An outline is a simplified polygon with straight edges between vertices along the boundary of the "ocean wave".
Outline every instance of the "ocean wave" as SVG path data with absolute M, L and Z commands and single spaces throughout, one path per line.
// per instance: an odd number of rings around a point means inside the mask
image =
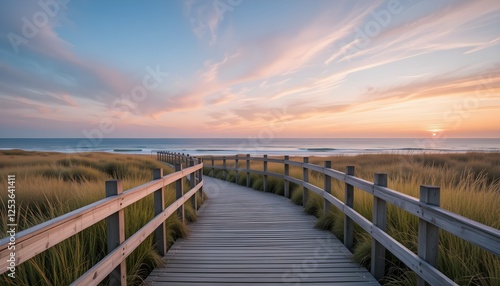
M 308 151 L 313 152 L 323 152 L 336 151 L 339 149 L 331 148 L 300 148 L 300 150 Z

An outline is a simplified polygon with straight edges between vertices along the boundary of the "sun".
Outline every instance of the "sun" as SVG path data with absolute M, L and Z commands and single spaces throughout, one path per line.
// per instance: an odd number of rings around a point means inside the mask
M 436 133 L 432 133 L 432 136 L 436 136 L 437 134 Z

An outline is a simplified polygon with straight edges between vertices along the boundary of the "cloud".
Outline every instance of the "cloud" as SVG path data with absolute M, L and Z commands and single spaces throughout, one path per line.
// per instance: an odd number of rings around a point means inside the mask
M 223 104 L 229 102 L 236 97 L 232 94 L 230 93 L 226 93 L 221 95 L 220 95 L 212 99 L 208 100 L 208 103 L 211 105 L 218 105 Z
M 416 19 L 397 25 L 390 25 L 381 28 L 380 32 L 373 37 L 368 36 L 368 42 L 362 39 L 354 31 L 366 31 L 366 23 L 360 24 L 351 34 L 355 37 L 345 43 L 333 54 L 324 63 L 363 60 L 377 58 L 386 58 L 379 64 L 384 64 L 439 51 L 465 48 L 469 48 L 468 53 L 498 44 L 498 38 L 494 39 L 488 38 L 488 34 L 481 31 L 491 24 L 482 20 L 500 12 L 500 2 L 494 1 L 469 1 L 443 2 L 451 3 L 443 7 L 439 7 L 442 2 L 437 1 L 432 6 L 436 9 L 427 9 L 428 14 L 421 15 Z M 401 17 L 411 17 L 421 12 L 414 6 L 406 7 L 400 14 L 392 15 L 392 21 L 401 21 Z M 470 36 L 471 30 L 477 31 L 476 38 L 480 37 L 483 39 L 475 39 Z

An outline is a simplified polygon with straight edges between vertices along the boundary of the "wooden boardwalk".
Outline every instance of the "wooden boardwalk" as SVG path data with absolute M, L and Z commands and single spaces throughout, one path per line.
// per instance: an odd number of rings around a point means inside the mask
M 209 199 L 202 209 L 197 222 L 191 225 L 191 231 L 188 239 L 179 239 L 172 247 L 164 258 L 167 267 L 155 269 L 146 280 L 144 285 L 250 285 L 254 284 L 279 285 L 380 285 L 366 269 L 353 262 L 351 253 L 331 233 L 314 228 L 315 218 L 305 214 L 301 207 L 280 196 L 251 189 L 204 176 L 204 191 L 208 193 Z

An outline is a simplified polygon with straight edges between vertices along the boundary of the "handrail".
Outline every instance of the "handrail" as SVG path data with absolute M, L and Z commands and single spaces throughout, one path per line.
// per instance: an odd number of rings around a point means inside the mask
M 264 191 L 267 191 L 267 176 L 273 176 L 285 180 L 284 190 L 285 196 L 289 197 L 289 182 L 294 183 L 318 194 L 324 198 L 325 206 L 330 203 L 345 214 L 344 229 L 344 242 L 348 248 L 352 245 L 352 235 L 353 229 L 350 220 L 354 221 L 372 236 L 376 247 L 372 251 L 372 273 L 378 279 L 382 278 L 385 268 L 375 261 L 383 261 L 386 249 L 390 251 L 419 276 L 419 285 L 424 285 L 424 281 L 433 285 L 458 285 L 437 269 L 438 231 L 442 229 L 464 240 L 476 245 L 493 254 L 500 257 L 500 230 L 488 226 L 443 209 L 439 207 L 439 187 L 431 186 L 421 186 L 421 196 L 420 200 L 387 187 L 387 174 L 375 174 L 375 182 L 370 182 L 346 173 L 322 166 L 309 163 L 306 159 L 302 162 L 290 160 L 288 155 L 284 159 L 263 157 L 252 157 L 248 155 L 237 155 L 235 156 L 210 156 L 205 158 L 205 162 L 209 161 L 213 164 L 205 164 L 205 168 L 212 170 L 212 177 L 216 169 L 223 170 L 225 176 L 228 171 L 234 171 L 258 174 L 264 177 Z M 304 179 L 308 172 L 312 170 L 324 175 L 325 179 L 332 178 L 345 183 L 346 187 L 346 195 L 348 189 L 357 188 L 373 195 L 374 199 L 374 221 L 371 222 L 352 208 L 352 202 L 342 201 L 334 197 L 327 191 L 299 178 L 288 176 L 289 165 L 304 168 Z M 385 231 L 386 207 L 387 202 L 419 218 L 419 224 L 418 255 L 417 255 L 393 238 Z M 267 171 L 267 162 L 282 164 L 285 171 L 285 175 Z M 228 166 L 227 161 L 236 160 L 246 161 L 246 168 Z M 250 169 L 250 161 L 263 162 L 264 166 L 261 170 Z M 223 160 L 224 165 L 216 165 L 215 161 Z M 347 166 L 354 175 L 354 166 Z M 247 177 L 247 187 L 251 182 Z
M 114 228 L 118 232 L 123 233 L 124 239 L 124 220 L 118 220 L 118 225 L 112 225 L 110 218 L 116 215 L 122 215 L 125 208 L 155 192 L 155 217 L 138 231 L 125 241 L 120 241 L 119 246 L 114 242 L 113 247 L 108 250 L 108 255 L 95 265 L 71 285 L 98 285 L 106 276 L 120 268 L 129 254 L 134 250 L 151 234 L 155 231 L 155 245 L 160 254 L 164 255 L 166 250 L 160 246 L 166 244 L 165 235 L 157 235 L 155 230 L 164 228 L 163 223 L 169 216 L 177 210 L 180 218 L 184 220 L 184 210 L 183 206 L 190 198 L 196 210 L 196 201 L 194 195 L 198 192 L 202 193 L 203 183 L 203 164 L 200 159 L 197 164 L 183 169 L 179 163 L 176 167 L 176 172 L 163 176 L 162 169 L 153 169 L 153 175 L 156 179 L 141 185 L 122 192 L 121 182 L 117 180 L 106 181 L 107 198 L 103 199 L 20 232 L 16 236 L 16 265 L 20 264 L 65 240 L 104 219 L 108 219 L 108 249 L 109 247 L 109 231 Z M 11 252 L 9 248 L 9 237 L 0 239 L 0 274 L 8 271 L 8 257 Z M 163 187 L 176 182 L 176 201 L 164 209 Z M 196 184 L 192 184 L 189 192 L 183 193 L 182 179 L 188 176 L 195 178 Z M 115 281 L 110 279 L 110 284 L 119 285 L 126 285 L 126 273 L 121 273 Z M 116 194 L 108 193 L 114 186 Z M 190 161 L 194 161 L 194 157 L 186 156 Z

